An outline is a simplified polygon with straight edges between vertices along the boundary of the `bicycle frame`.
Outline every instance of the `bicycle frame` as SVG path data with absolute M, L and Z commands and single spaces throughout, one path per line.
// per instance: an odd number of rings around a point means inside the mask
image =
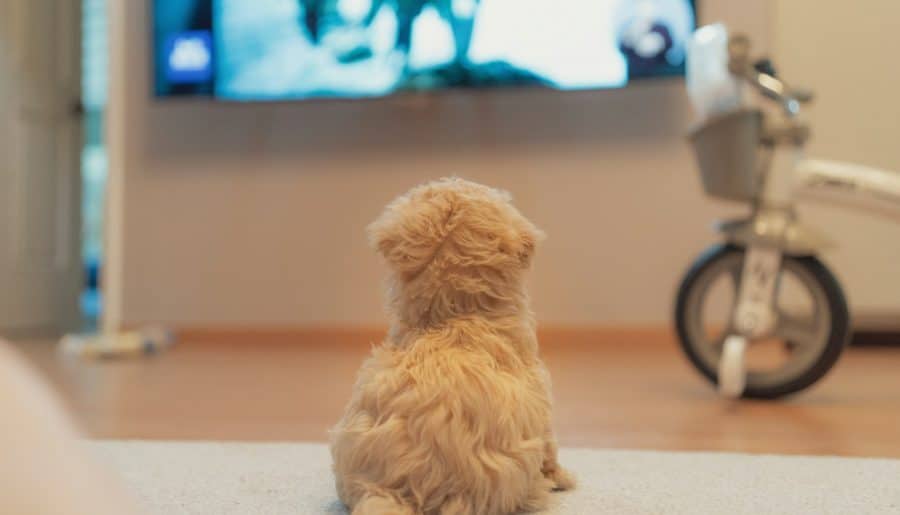
M 796 180 L 800 188 L 813 189 L 821 187 L 831 187 L 856 194 L 880 199 L 895 203 L 900 207 L 900 173 L 849 163 L 815 159 L 801 159 L 797 164 L 794 171 Z
M 744 246 L 764 246 L 775 247 L 786 253 L 795 255 L 814 254 L 833 245 L 830 239 L 821 231 L 800 221 L 795 214 L 796 195 L 801 192 L 823 190 L 841 191 L 866 199 L 876 199 L 889 202 L 900 209 L 900 173 L 845 162 L 805 158 L 802 147 L 797 146 L 790 149 L 775 149 L 769 169 L 765 176 L 764 186 L 757 197 L 751 217 L 723 222 L 719 228 L 728 240 Z

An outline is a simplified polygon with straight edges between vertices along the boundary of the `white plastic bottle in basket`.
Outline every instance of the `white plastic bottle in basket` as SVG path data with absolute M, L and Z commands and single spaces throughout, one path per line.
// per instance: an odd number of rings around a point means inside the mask
M 744 107 L 748 102 L 743 83 L 733 76 L 728 70 L 728 44 L 729 36 L 727 28 L 722 24 L 718 23 L 701 27 L 695 31 L 689 43 L 686 67 L 686 79 L 688 92 L 694 107 L 701 121 L 716 115 L 733 111 Z

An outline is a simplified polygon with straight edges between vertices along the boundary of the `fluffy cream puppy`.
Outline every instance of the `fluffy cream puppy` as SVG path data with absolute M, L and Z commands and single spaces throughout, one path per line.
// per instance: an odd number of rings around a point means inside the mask
M 557 447 L 552 433 L 549 377 L 539 357 L 535 326 L 523 281 L 541 232 L 514 208 L 507 193 L 453 177 L 420 186 L 393 201 L 369 228 L 369 239 L 390 267 L 389 292 L 390 333 L 363 365 L 348 407 L 332 434 L 332 453 L 338 494 L 354 515 L 449 514 L 494 515 L 545 508 L 551 491 L 574 488 L 574 478 L 557 463 Z

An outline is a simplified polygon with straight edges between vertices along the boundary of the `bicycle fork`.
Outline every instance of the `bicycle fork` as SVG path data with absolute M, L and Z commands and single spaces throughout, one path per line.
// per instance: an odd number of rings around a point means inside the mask
M 718 373 L 720 394 L 730 398 L 736 398 L 741 396 L 746 385 L 746 352 L 749 341 L 770 333 L 775 327 L 777 316 L 775 309 L 776 288 L 782 256 L 782 250 L 769 246 L 748 246 L 739 279 L 735 285 L 737 289 L 736 302 L 730 325 L 731 329 L 723 344 Z

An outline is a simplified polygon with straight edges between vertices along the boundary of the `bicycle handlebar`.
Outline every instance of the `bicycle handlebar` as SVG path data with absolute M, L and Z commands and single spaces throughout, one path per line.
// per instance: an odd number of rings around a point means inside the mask
M 799 115 L 800 105 L 811 101 L 813 97 L 812 91 L 807 90 L 790 88 L 787 83 L 776 77 L 771 63 L 766 60 L 751 62 L 750 55 L 750 41 L 746 36 L 736 35 L 731 38 L 728 45 L 729 55 L 729 71 L 736 76 L 746 80 L 765 96 L 778 102 L 789 116 Z

